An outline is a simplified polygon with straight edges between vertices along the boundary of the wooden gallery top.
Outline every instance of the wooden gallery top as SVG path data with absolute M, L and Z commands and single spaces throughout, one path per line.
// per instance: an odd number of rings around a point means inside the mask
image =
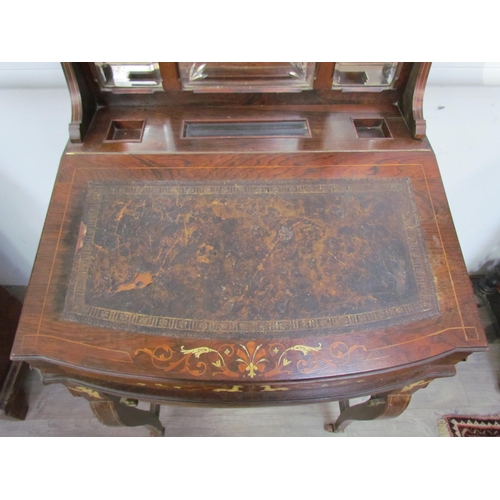
M 218 405 L 266 405 L 340 400 L 342 413 L 330 430 L 341 430 L 350 420 L 397 416 L 408 405 L 412 393 L 438 377 L 453 376 L 456 363 L 487 346 L 435 158 L 426 136 L 421 104 L 431 63 L 63 63 L 72 102 L 70 137 L 59 169 L 12 354 L 39 369 L 45 383 L 63 382 L 73 394 L 87 398 L 98 417 L 109 425 L 148 425 L 155 434 L 162 434 L 158 405 L 173 402 Z M 371 395 L 370 401 L 349 408 L 348 399 Z M 133 408 L 138 400 L 152 403 L 150 412 Z

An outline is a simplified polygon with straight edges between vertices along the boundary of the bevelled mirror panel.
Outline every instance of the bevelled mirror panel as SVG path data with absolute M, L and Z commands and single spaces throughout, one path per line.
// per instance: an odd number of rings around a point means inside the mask
M 158 62 L 148 62 L 144 63 L 132 62 L 96 62 L 95 65 L 98 80 L 102 90 L 143 88 L 150 89 L 162 89 L 162 79 Z
M 312 89 L 316 63 L 303 62 L 189 62 L 179 63 L 182 89 L 197 92 L 298 92 Z
M 335 65 L 332 88 L 347 88 L 352 89 L 369 87 L 376 88 L 391 88 L 396 80 L 399 73 L 400 67 L 399 63 L 395 62 L 337 62 Z

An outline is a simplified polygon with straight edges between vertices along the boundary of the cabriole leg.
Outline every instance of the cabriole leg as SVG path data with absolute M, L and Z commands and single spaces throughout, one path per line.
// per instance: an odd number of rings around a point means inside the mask
M 364 421 L 382 418 L 391 418 L 399 416 L 407 407 L 411 399 L 411 394 L 385 394 L 372 396 L 368 401 L 354 406 L 349 406 L 349 400 L 344 400 L 339 402 L 341 413 L 335 423 L 326 425 L 326 430 L 330 432 L 342 432 L 353 420 Z
M 108 426 L 120 426 L 131 427 L 144 426 L 150 430 L 152 436 L 160 437 L 164 436 L 164 428 L 159 419 L 160 405 L 154 404 L 150 404 L 150 410 L 141 410 L 134 407 L 137 405 L 137 400 L 126 398 L 122 398 L 108 394 L 96 391 L 92 389 L 80 386 L 67 386 L 71 393 L 76 396 L 81 396 L 88 400 L 93 411 L 100 422 Z

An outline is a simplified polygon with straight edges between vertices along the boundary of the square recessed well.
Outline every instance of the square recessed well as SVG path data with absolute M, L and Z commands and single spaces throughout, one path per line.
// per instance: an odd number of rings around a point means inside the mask
M 105 142 L 141 142 L 145 125 L 145 120 L 112 120 L 111 124 L 106 137 Z
M 361 139 L 391 139 L 392 137 L 386 122 L 383 118 L 366 118 L 362 119 L 352 119 L 358 138 Z

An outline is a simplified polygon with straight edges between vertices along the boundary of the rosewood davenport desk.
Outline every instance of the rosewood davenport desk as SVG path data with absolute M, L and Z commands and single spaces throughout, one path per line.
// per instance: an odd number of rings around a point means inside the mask
M 61 162 L 12 353 L 13 360 L 25 361 L 40 371 L 45 383 L 63 382 L 73 394 L 88 399 L 97 417 L 107 425 L 147 425 L 156 436 L 164 433 L 158 416 L 161 404 L 178 403 L 227 406 L 292 404 L 339 400 L 341 416 L 326 428 L 341 431 L 351 420 L 398 416 L 408 405 L 412 394 L 436 378 L 454 375 L 456 363 L 487 347 L 434 154 L 425 135 L 422 100 L 430 63 L 63 63 L 72 101 L 71 137 Z M 349 407 L 349 399 L 370 395 L 366 402 Z M 137 401 L 152 403 L 149 411 L 137 409 Z

